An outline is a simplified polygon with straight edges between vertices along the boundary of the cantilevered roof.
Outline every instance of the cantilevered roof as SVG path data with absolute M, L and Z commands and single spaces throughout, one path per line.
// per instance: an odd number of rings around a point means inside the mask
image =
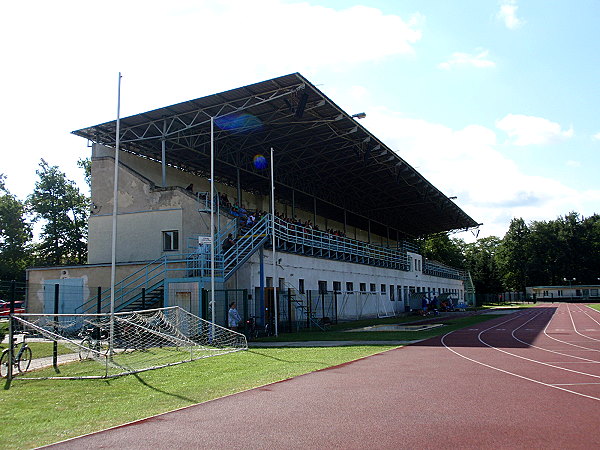
M 211 144 L 211 117 L 214 118 L 215 178 L 233 186 L 239 181 L 242 189 L 266 194 L 270 192 L 270 169 L 257 169 L 253 163 L 253 157 L 261 154 L 269 158 L 270 147 L 274 148 L 276 199 L 308 210 L 341 222 L 360 226 L 384 236 L 391 229 L 390 237 L 417 237 L 439 232 L 476 227 L 477 223 L 398 155 L 298 73 L 269 80 L 123 118 L 120 122 L 120 149 L 161 162 L 163 141 L 166 149 L 166 163 L 206 177 L 209 173 Z M 116 120 L 74 131 L 74 134 L 107 146 L 115 146 Z

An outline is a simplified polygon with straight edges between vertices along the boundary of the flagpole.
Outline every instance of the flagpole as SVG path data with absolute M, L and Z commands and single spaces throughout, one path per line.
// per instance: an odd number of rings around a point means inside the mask
M 211 306 L 212 336 L 214 339 L 215 309 L 215 246 L 214 223 L 214 117 L 211 117 L 211 138 L 210 149 L 211 153 L 210 162 L 210 200 L 211 204 L 210 219 L 211 252 L 211 298 L 210 302 Z
M 110 326 L 109 359 L 112 360 L 113 352 L 114 336 L 115 290 L 116 268 L 116 249 L 118 200 L 118 184 L 119 162 L 120 132 L 120 107 L 121 85 L 122 72 L 119 72 L 118 77 L 117 119 L 116 120 L 116 137 L 114 175 L 113 198 L 112 227 L 111 258 L 111 285 L 110 308 Z
M 278 336 L 278 312 L 277 289 L 278 281 L 276 261 L 276 250 L 275 227 L 275 198 L 274 175 L 274 154 L 272 146 L 270 150 L 271 160 L 271 198 L 272 220 L 272 247 L 273 269 L 273 287 L 274 307 L 273 311 L 274 317 L 274 328 L 275 336 Z

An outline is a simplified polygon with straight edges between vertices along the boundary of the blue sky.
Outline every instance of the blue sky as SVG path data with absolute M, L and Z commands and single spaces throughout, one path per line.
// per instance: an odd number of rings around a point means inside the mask
M 296 1 L 291 0 L 147 1 L 35 1 L 3 3 L 0 7 L 0 37 L 5 44 L 0 75 L 1 121 L 5 157 L 0 171 L 7 176 L 7 187 L 21 199 L 33 190 L 37 165 L 42 157 L 84 186 L 77 158 L 89 156 L 86 141 L 69 134 L 72 130 L 115 119 L 117 74 L 123 72 L 122 116 L 129 115 L 293 72 L 300 72 L 348 112 L 367 112 L 362 124 L 396 151 L 448 196 L 458 196 L 456 203 L 483 225 L 480 236 L 503 236 L 512 217 L 523 217 L 526 221 L 552 219 L 574 210 L 587 216 L 599 211 L 600 183 L 597 176 L 600 145 L 600 123 L 597 112 L 600 101 L 600 3 L 591 0 L 565 1 L 532 0 Z M 457 235 L 472 241 L 470 233 Z

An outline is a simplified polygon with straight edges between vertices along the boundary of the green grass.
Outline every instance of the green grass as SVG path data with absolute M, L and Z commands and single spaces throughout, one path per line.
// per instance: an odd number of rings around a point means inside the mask
M 331 326 L 327 331 L 303 331 L 296 333 L 282 333 L 277 337 L 266 337 L 258 339 L 257 346 L 262 342 L 270 342 L 274 341 L 287 342 L 321 341 L 410 341 L 429 338 L 441 335 L 451 331 L 476 324 L 497 317 L 491 314 L 462 317 L 430 317 L 426 319 L 436 319 L 445 326 L 421 331 L 377 331 L 349 332 L 345 330 L 380 324 L 407 324 L 424 319 L 415 316 L 400 318 L 372 319 L 343 323 Z
M 600 311 L 600 304 L 592 304 L 588 306 L 592 307 L 590 308 Z
M 32 358 L 39 358 L 52 356 L 53 352 L 53 343 L 49 342 L 34 342 L 28 341 L 27 345 L 32 349 Z M 58 355 L 74 353 L 74 351 L 63 345 L 58 345 Z M 9 345 L 5 343 L 0 345 L 0 352 Z M 19 339 L 19 343 L 21 342 Z
M 0 390 L 0 409 L 2 416 L 0 431 L 1 448 L 29 448 L 46 444 L 190 405 L 346 362 L 389 349 L 389 346 L 351 346 L 328 348 L 282 348 L 254 349 L 183 364 L 176 366 L 109 380 L 44 381 L 13 381 L 10 390 Z

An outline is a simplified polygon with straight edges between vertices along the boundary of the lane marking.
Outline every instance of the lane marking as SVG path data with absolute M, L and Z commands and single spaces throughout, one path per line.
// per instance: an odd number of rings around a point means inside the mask
M 571 386 L 588 385 L 600 385 L 600 383 L 556 383 L 552 385 L 555 386 Z
M 446 344 L 445 339 L 454 332 L 452 331 L 442 336 L 441 342 L 444 347 L 453 353 L 462 358 L 483 366 L 506 374 L 538 384 L 570 393 L 579 396 L 598 401 L 600 401 L 600 397 L 595 397 L 590 395 L 584 394 L 568 389 L 550 384 L 508 371 L 476 360 L 466 356 L 458 352 Z M 485 331 L 480 332 L 478 336 L 479 340 L 485 345 L 496 350 L 503 351 L 491 346 L 481 340 L 480 335 Z M 514 317 L 501 323 L 500 325 L 509 322 L 518 317 Z M 559 369 L 576 372 L 568 369 L 564 369 L 557 367 Z M 540 363 L 545 365 L 552 366 L 548 364 Z M 494 326 L 489 328 L 490 329 L 494 328 Z M 600 375 L 595 377 L 600 378 Z M 521 359 L 527 359 L 526 357 Z M 583 375 L 589 375 L 588 373 Z

